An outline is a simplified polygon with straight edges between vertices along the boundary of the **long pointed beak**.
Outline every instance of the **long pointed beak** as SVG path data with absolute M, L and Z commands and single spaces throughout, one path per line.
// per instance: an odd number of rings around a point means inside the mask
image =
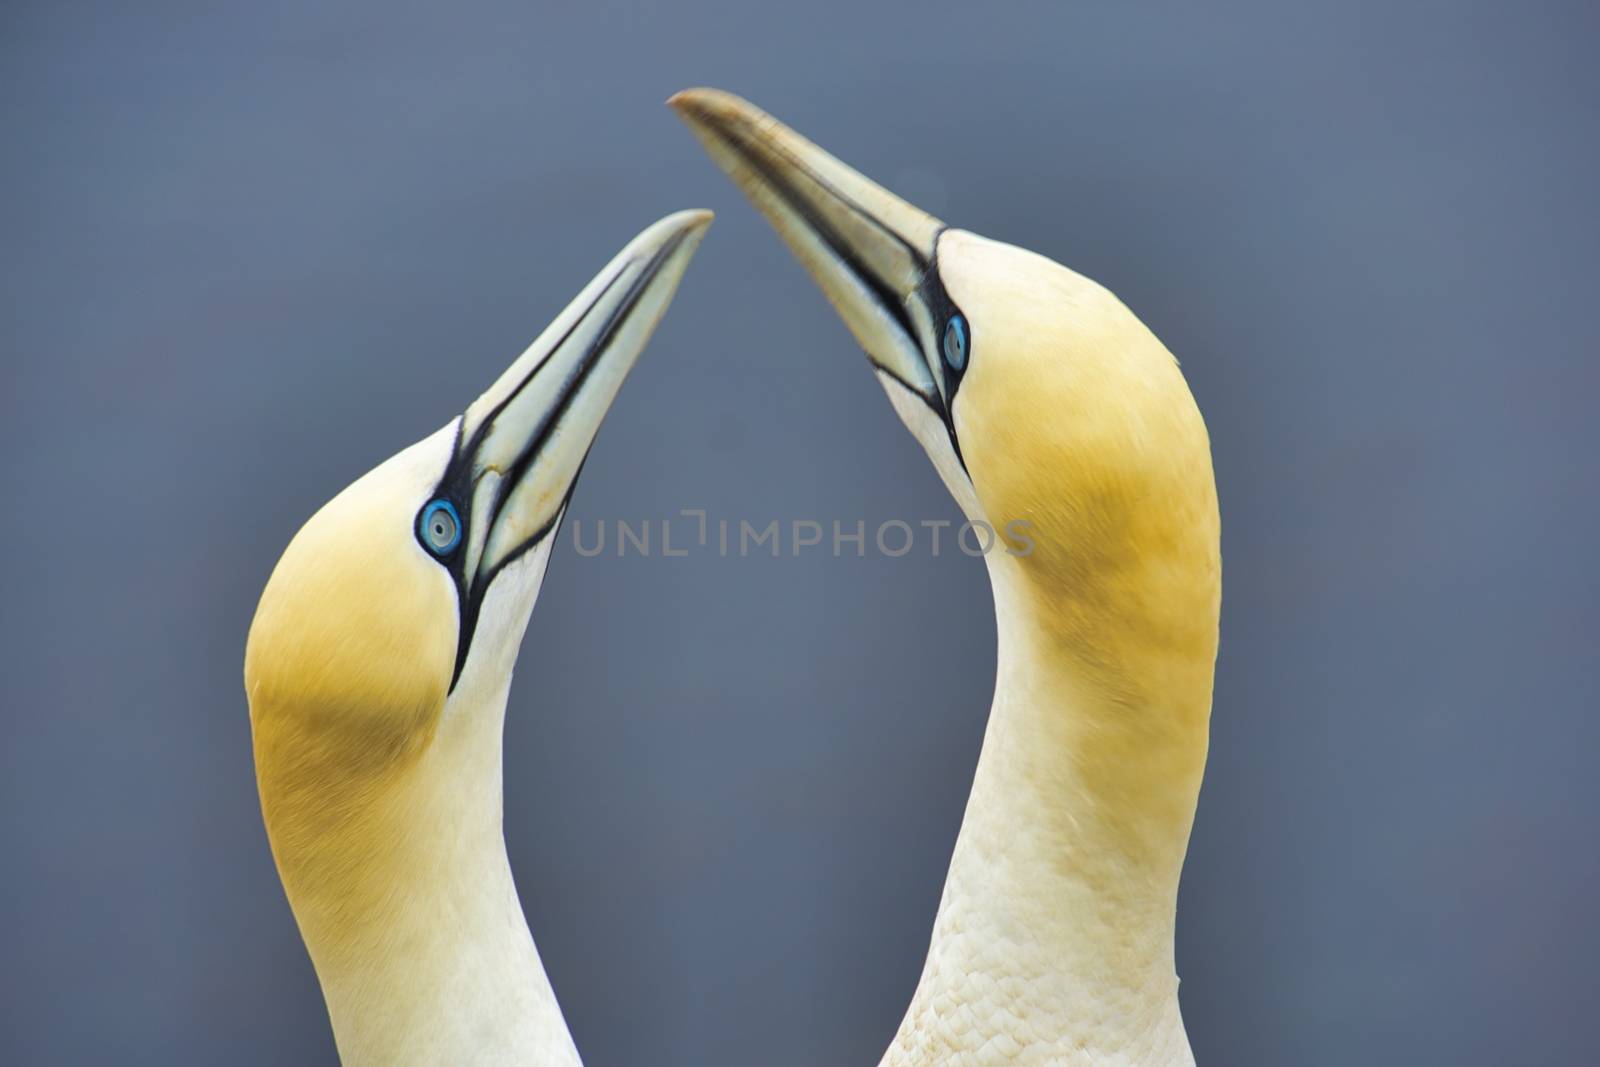
M 918 394 L 947 420 L 948 390 L 939 368 L 925 353 L 939 351 L 934 343 L 944 310 L 925 282 L 932 271 L 938 237 L 945 225 L 849 167 L 747 101 L 720 90 L 700 88 L 677 93 L 668 102 L 701 141 L 712 158 L 760 210 L 813 277 L 878 369 Z
M 586 455 L 619 388 L 649 340 L 713 216 L 710 211 L 683 211 L 656 222 L 631 241 L 594 279 L 461 418 L 454 457 L 441 488 L 465 510 L 466 550 L 459 554 L 459 579 L 466 594 L 468 623 L 463 628 L 463 652 L 482 596 L 496 574 L 553 531 L 565 508 Z

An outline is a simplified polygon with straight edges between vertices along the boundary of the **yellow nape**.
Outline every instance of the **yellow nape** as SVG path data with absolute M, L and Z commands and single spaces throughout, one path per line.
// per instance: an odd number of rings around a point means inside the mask
M 1015 566 L 1031 596 L 1035 622 L 1061 651 L 1130 704 L 1190 689 L 1194 702 L 1209 706 L 1209 683 L 1199 691 L 1169 673 L 1184 664 L 1209 676 L 1216 645 L 1220 592 L 1219 519 L 1207 431 L 1175 358 L 1123 303 L 1099 284 L 1033 252 L 952 229 L 941 240 L 940 269 L 946 287 L 971 324 L 974 358 L 955 398 L 953 414 L 967 469 L 984 512 L 997 529 L 1018 518 L 1029 522 L 1034 549 Z
M 317 512 L 295 536 L 268 581 L 250 631 L 245 660 L 257 775 L 266 828 L 283 881 L 303 925 L 327 915 L 360 913 L 366 892 L 363 875 L 406 832 L 403 825 L 383 827 L 385 803 L 431 743 L 445 703 L 457 646 L 456 595 L 447 572 L 422 552 L 405 517 L 415 512 L 432 477 L 440 443 L 432 438 L 399 454 L 350 486 Z
M 951 406 L 964 472 L 946 460 L 948 446 L 916 405 L 896 405 L 919 420 L 920 436 L 963 506 L 1001 531 L 1021 519 L 1029 543 L 988 555 L 999 640 L 994 706 L 923 975 L 885 1067 L 1012 1063 L 1192 1064 L 1177 1004 L 1173 959 L 1176 895 L 1206 757 L 1220 598 L 1219 518 L 1206 429 L 1175 359 L 1125 305 L 1098 284 L 1034 253 L 959 231 L 946 231 L 939 246 L 939 276 L 969 325 L 971 358 Z
M 974 493 L 995 529 L 1025 519 L 1033 546 L 1025 556 L 990 556 L 1005 664 L 1026 664 L 1035 721 L 1047 750 L 1070 760 L 1075 789 L 1092 798 L 1095 819 L 1075 819 L 1073 853 L 1093 855 L 1093 849 L 1135 860 L 1156 880 L 1176 887 L 1206 754 L 1220 603 L 1220 527 L 1207 431 L 1175 358 L 1123 303 L 1099 284 L 1035 253 L 960 231 L 948 231 L 939 248 L 942 281 L 971 324 L 974 357 L 954 401 L 953 415 Z

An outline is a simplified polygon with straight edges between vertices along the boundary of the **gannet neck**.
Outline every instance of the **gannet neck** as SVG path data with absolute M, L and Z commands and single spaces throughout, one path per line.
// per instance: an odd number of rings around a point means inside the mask
M 709 211 L 686 211 L 663 218 L 633 239 L 460 417 L 369 471 L 320 508 L 296 533 L 267 580 L 246 642 L 244 675 L 263 818 L 280 877 L 323 987 L 344 1064 L 536 1064 L 575 1067 L 579 1060 L 521 910 L 502 835 L 502 734 L 512 672 L 565 508 L 601 420 L 662 316 L 711 218 Z
M 1191 1064 L 1176 1003 L 1172 944 L 1177 885 L 1205 756 L 1220 593 L 1218 507 L 1205 426 L 1175 359 L 1125 305 L 1101 285 L 1037 253 L 946 225 L 880 186 L 745 100 L 717 90 L 695 89 L 669 100 L 720 167 L 744 190 L 812 276 L 865 351 L 891 401 L 970 520 L 999 529 L 1025 519 L 1037 535 L 1027 559 L 989 555 L 1000 639 L 999 670 L 987 736 L 919 990 L 886 1064 Z
M 1010 560 L 991 563 L 999 642 L 996 690 L 975 780 L 945 886 L 923 975 L 902 1026 L 883 1061 L 884 1067 L 1002 1063 L 1192 1065 L 1178 1004 L 1173 942 L 1179 874 L 1190 831 L 1206 750 L 1214 640 L 1188 657 L 1162 641 L 1139 653 L 1123 642 L 1119 656 L 1092 662 L 1066 643 Z
M 532 1064 L 578 1067 L 580 1061 L 522 912 L 503 839 L 501 737 L 507 691 L 503 689 L 482 706 L 453 706 L 438 724 L 426 758 L 406 765 L 387 764 L 376 775 L 318 775 L 318 792 L 298 795 L 295 782 L 262 777 L 263 804 L 281 874 L 324 992 L 343 1064 Z M 279 732 L 257 730 L 267 767 Z M 329 795 L 328 781 L 349 781 L 352 787 Z

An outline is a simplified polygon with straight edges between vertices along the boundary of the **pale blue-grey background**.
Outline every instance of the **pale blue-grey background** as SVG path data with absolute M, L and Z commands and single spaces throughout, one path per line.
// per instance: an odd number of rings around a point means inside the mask
M 353 476 L 456 414 L 629 236 L 670 209 L 709 205 L 722 215 L 594 449 L 572 515 L 643 520 L 695 505 L 734 518 L 947 519 L 956 512 L 823 299 L 660 102 L 692 83 L 736 89 L 951 222 L 1055 256 L 1114 287 L 1178 353 L 1211 426 L 1224 513 L 1226 586 L 1211 760 L 1184 885 L 1178 946 L 1185 1015 L 1202 1064 L 1573 1064 L 1591 1057 L 1597 922 L 1599 483 L 1596 7 L 1588 2 L 862 2 L 789 4 L 8 4 L 0 18 L 4 543 L 4 741 L 0 748 L 0 1061 L 10 1064 L 316 1064 L 334 1056 L 315 981 L 275 877 L 256 808 L 239 663 L 256 594 L 296 525 Z M 581 559 L 563 539 L 526 643 L 507 727 L 507 830 L 526 905 L 555 986 L 590 1065 L 874 1064 L 912 990 L 976 754 L 991 683 L 993 626 L 982 565 L 967 558 Z

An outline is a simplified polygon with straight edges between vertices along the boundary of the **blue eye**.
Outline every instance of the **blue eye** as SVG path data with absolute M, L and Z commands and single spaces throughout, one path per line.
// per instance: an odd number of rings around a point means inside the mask
M 953 369 L 959 371 L 963 369 L 967 361 L 969 341 L 966 321 L 962 315 L 956 314 L 949 319 L 946 325 L 943 338 L 943 356 L 948 365 Z
M 457 511 L 449 501 L 440 499 L 427 504 L 422 513 L 419 527 L 422 541 L 434 554 L 442 557 L 451 553 L 460 543 L 460 523 Z

